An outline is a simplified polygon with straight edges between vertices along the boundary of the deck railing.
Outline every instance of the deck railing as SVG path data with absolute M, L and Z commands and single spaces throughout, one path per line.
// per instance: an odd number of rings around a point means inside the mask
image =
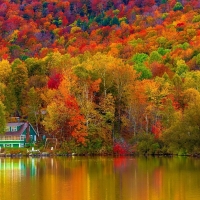
M 0 136 L 0 141 L 4 140 L 3 141 L 7 140 L 5 141 L 10 140 L 16 140 L 20 141 L 18 140 L 23 141 L 25 140 L 25 136 Z

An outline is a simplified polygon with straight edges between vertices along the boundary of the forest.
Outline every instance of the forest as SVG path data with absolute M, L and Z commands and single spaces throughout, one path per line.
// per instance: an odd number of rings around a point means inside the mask
M 15 117 L 19 117 L 23 121 L 30 121 L 40 136 L 44 135 L 57 138 L 62 149 L 68 152 L 103 154 L 113 152 L 117 154 L 135 153 L 150 154 L 166 154 L 191 155 L 200 154 L 200 0 L 57 0 L 0 0 L 0 133 L 4 134 L 6 123 Z

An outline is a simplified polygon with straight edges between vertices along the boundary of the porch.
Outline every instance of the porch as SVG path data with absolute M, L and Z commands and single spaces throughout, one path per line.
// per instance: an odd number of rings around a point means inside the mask
M 10 136 L 2 135 L 4 136 L 0 136 L 0 141 L 9 141 L 7 140 L 12 141 L 25 141 L 26 136 Z
M 5 136 L 0 136 L 0 147 L 11 147 L 15 148 L 24 147 L 25 143 L 25 138 L 27 137 L 23 136 L 7 136 L 3 135 Z

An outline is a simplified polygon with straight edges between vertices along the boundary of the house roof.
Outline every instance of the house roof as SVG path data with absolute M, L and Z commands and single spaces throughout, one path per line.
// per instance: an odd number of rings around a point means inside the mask
M 24 124 L 26 122 L 13 122 L 11 123 L 7 123 L 7 126 L 11 127 L 20 126 Z
M 27 123 L 23 122 L 18 122 L 16 123 L 9 123 L 6 125 L 12 127 L 17 126 L 21 126 L 21 127 L 18 131 L 14 132 L 6 132 L 5 135 L 8 136 L 18 136 L 22 135 L 22 134 L 27 127 L 28 127 L 28 123 L 26 122 Z

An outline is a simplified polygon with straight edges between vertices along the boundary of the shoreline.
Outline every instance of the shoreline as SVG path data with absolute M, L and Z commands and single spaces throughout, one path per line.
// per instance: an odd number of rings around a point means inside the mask
M 29 153 L 25 154 L 21 153 L 0 153 L 0 158 L 19 158 L 26 157 L 33 158 L 50 157 L 69 157 L 80 156 L 84 157 L 93 156 L 93 157 L 98 156 L 104 156 L 123 157 L 127 157 L 131 156 L 136 157 L 144 156 L 149 157 L 149 156 L 158 157 L 172 157 L 176 156 L 181 157 L 187 157 L 200 158 L 200 154 L 190 154 L 185 155 L 171 154 L 133 154 L 135 153 L 129 154 L 88 154 L 84 154 L 66 153 L 56 153 L 42 152 L 40 153 Z

